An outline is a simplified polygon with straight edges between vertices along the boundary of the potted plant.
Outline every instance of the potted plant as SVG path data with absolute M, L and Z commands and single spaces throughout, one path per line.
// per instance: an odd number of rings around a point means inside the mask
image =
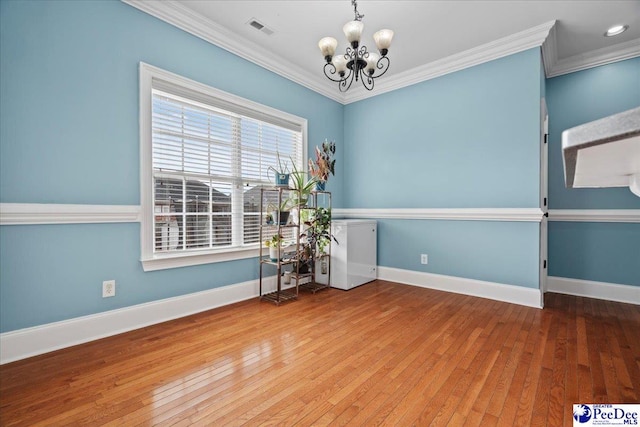
M 331 210 L 323 208 L 318 208 L 315 216 L 311 223 L 310 232 L 308 233 L 316 243 L 317 254 L 316 259 L 320 261 L 320 274 L 327 274 L 327 263 L 326 259 L 327 253 L 326 247 L 331 244 L 331 240 L 337 241 L 331 233 L 330 227 L 331 219 Z
M 321 147 L 316 146 L 315 150 L 316 156 L 315 162 L 312 158 L 308 162 L 310 175 L 317 181 L 317 190 L 324 191 L 326 183 L 330 175 L 335 175 L 335 159 L 333 159 L 336 150 L 335 141 L 324 140 Z
M 306 243 L 301 243 L 298 250 L 294 256 L 296 263 L 293 270 L 299 274 L 305 274 L 309 272 L 314 259 L 313 255 L 313 251 L 311 250 L 311 246 L 308 242 Z
M 318 254 L 323 257 L 326 253 L 326 248 L 332 239 L 337 242 L 335 238 L 331 233 L 330 227 L 331 219 L 331 213 L 330 209 L 319 207 L 316 211 L 314 217 L 308 223 L 309 227 L 305 233 L 309 242 L 314 243 Z
M 307 222 L 305 222 L 306 230 L 301 234 L 301 238 L 304 238 L 305 242 L 296 256 L 300 266 L 307 273 L 308 267 L 312 265 L 316 259 L 326 256 L 326 248 L 332 239 L 337 242 L 335 238 L 331 233 L 330 227 L 331 217 L 331 210 L 324 208 L 317 208 L 314 216 Z
M 307 174 L 303 171 L 297 169 L 294 162 L 292 160 L 293 170 L 291 173 L 291 190 L 289 194 L 289 198 L 292 214 L 292 221 L 296 224 L 305 222 L 300 219 L 300 215 L 305 211 L 304 207 L 307 205 L 310 195 L 316 184 L 315 178 L 307 178 Z
M 278 165 L 278 169 L 272 166 L 269 166 L 268 170 L 272 170 L 275 174 L 275 186 L 282 186 L 287 187 L 289 184 L 290 171 L 286 162 L 282 162 L 278 151 L 276 154 Z
M 265 221 L 267 225 L 272 225 L 274 224 L 273 215 L 270 211 L 266 216 Z
M 267 218 L 267 222 L 270 215 L 272 220 L 276 224 L 282 225 L 286 225 L 290 216 L 290 212 L 289 207 L 291 202 L 289 198 L 286 198 L 281 201 L 279 206 L 272 204 L 267 205 L 267 211 L 268 213 Z
M 264 242 L 265 246 L 269 248 L 269 257 L 271 261 L 275 262 L 279 261 L 281 249 L 283 246 L 283 240 L 284 240 L 283 236 L 279 234 L 276 234 Z

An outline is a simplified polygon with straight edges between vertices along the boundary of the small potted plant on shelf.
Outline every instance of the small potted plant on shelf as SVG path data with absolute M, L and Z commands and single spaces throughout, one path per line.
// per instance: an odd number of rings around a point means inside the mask
M 277 155 L 278 169 L 272 166 L 269 166 L 268 170 L 272 170 L 275 174 L 275 185 L 277 186 L 288 187 L 290 175 L 290 171 L 286 161 L 284 163 L 281 159 L 279 153 L 275 154 Z
M 294 272 L 301 274 L 305 274 L 309 272 L 313 261 L 313 252 L 310 245 L 307 241 L 306 243 L 301 243 L 297 251 L 294 256 L 296 263 L 294 267 Z
M 291 173 L 291 185 L 290 187 L 292 191 L 289 194 L 289 199 L 291 207 L 292 216 L 292 221 L 296 224 L 304 222 L 300 220 L 300 217 L 305 210 L 304 208 L 307 204 L 311 193 L 316 186 L 316 182 L 314 178 L 307 178 L 307 174 L 303 171 L 297 169 L 294 162 L 292 160 L 293 170 Z
M 330 209 L 318 208 L 315 217 L 311 222 L 310 233 L 312 235 L 312 239 L 316 241 L 317 256 L 316 257 L 320 262 L 320 274 L 327 274 L 327 261 L 326 259 L 327 253 L 326 247 L 331 244 L 331 239 L 337 243 L 337 241 L 331 233 L 330 227 L 331 221 L 331 213 Z
M 307 272 L 309 267 L 317 259 L 326 257 L 326 247 L 332 240 L 337 241 L 331 233 L 330 227 L 331 217 L 331 210 L 321 207 L 316 209 L 315 215 L 309 221 L 305 222 L 306 229 L 301 235 L 301 241 L 304 240 L 304 244 L 297 255 L 297 259 L 304 271 L 299 272 Z
M 328 181 L 329 175 L 335 175 L 335 164 L 336 160 L 332 158 L 335 154 L 336 148 L 334 141 L 325 140 L 320 147 L 316 146 L 315 150 L 316 156 L 316 160 L 309 159 L 308 163 L 310 175 L 317 181 L 316 187 L 318 191 L 324 191 L 326 182 Z
M 267 207 L 267 222 L 270 216 L 272 221 L 277 225 L 287 225 L 290 215 L 290 205 L 291 201 L 287 198 L 282 200 L 279 206 L 270 203 Z
M 331 240 L 337 241 L 331 233 L 330 227 L 331 219 L 331 211 L 332 210 L 320 207 L 316 211 L 314 217 L 308 223 L 309 228 L 305 232 L 307 240 L 315 244 L 317 252 L 320 256 L 324 256 L 326 253 L 326 248 L 329 243 L 330 245 Z
M 269 248 L 269 257 L 271 261 L 276 262 L 279 260 L 279 253 L 283 247 L 283 243 L 284 239 L 282 235 L 276 234 L 264 242 L 265 246 Z
M 290 197 L 293 206 L 306 206 L 309 197 L 317 182 L 315 178 L 307 178 L 307 174 L 303 170 L 298 170 L 294 162 L 292 160 L 293 170 L 291 173 L 291 187 L 292 191 Z

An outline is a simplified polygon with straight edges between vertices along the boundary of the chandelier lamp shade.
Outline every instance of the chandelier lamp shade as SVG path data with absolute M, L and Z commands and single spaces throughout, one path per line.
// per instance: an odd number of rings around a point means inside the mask
M 387 55 L 394 34 L 392 30 L 383 29 L 372 35 L 379 53 L 368 51 L 366 46 L 360 45 L 360 41 L 364 26 L 362 22 L 363 15 L 358 13 L 356 0 L 351 0 L 355 15 L 355 19 L 344 25 L 343 31 L 349 43 L 345 54 L 335 54 L 338 43 L 334 37 L 325 37 L 320 40 L 318 45 L 325 59 L 324 72 L 327 78 L 338 83 L 339 91 L 346 92 L 350 88 L 354 80 L 361 81 L 366 90 L 372 90 L 374 86 L 374 80 L 386 73 L 391 63 Z

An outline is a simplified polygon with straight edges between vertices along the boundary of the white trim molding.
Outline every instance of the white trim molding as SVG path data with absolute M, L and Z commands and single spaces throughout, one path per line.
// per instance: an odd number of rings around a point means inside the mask
M 396 282 L 409 285 L 455 293 L 484 298 L 537 308 L 542 308 L 543 304 L 542 294 L 539 288 L 531 288 L 477 280 L 445 275 L 378 266 L 378 279 Z
M 0 225 L 59 224 L 90 223 L 107 223 L 140 222 L 141 207 L 136 205 L 97 205 L 18 203 L 0 203 Z M 366 218 L 456 220 L 505 221 L 517 221 L 540 222 L 543 214 L 539 208 L 449 208 L 363 209 L 357 208 L 345 209 L 335 208 L 332 215 L 337 218 Z M 640 209 L 604 209 L 600 210 L 584 209 L 551 209 L 549 213 L 549 221 L 640 223 Z M 252 254 L 245 257 L 258 256 Z
M 125 3 L 191 34 L 331 99 L 344 104 L 355 102 L 441 76 L 526 50 L 532 48 L 541 47 L 546 77 L 550 78 L 565 74 L 640 56 L 640 44 L 637 39 L 567 58 L 558 59 L 556 37 L 555 20 L 537 26 L 421 66 L 390 76 L 376 85 L 376 92 L 370 92 L 360 88 L 347 93 L 340 93 L 335 90 L 335 86 L 325 79 L 322 74 L 310 74 L 305 70 L 289 61 L 265 54 L 263 49 L 255 43 L 239 36 L 211 20 L 193 11 L 176 0 L 155 1 L 135 0 L 121 0 Z
M 140 206 L 132 205 L 96 205 L 60 204 L 14 203 L 0 203 L 0 225 L 58 224 L 96 223 L 140 222 Z
M 343 103 L 347 104 L 412 85 L 494 60 L 537 47 L 541 47 L 555 25 L 556 21 L 554 20 L 485 44 L 403 72 L 389 77 L 385 81 L 376 82 L 375 94 L 362 88 L 345 93 Z
M 312 74 L 289 61 L 266 54 L 262 48 L 253 42 L 243 38 L 211 20 L 196 13 L 176 0 L 155 1 L 133 0 L 121 0 L 125 3 L 191 34 L 230 52 L 331 99 L 344 104 L 351 103 L 477 65 L 542 45 L 556 21 L 551 21 L 480 46 L 407 71 L 387 78 L 387 80 L 376 85 L 376 92 L 370 92 L 361 88 L 344 94 L 337 91 L 335 85 L 326 79 L 322 73 Z
M 0 365 L 11 362 L 122 333 L 238 302 L 259 296 L 259 284 L 258 279 L 232 285 L 132 306 L 100 313 L 0 334 Z M 266 292 L 275 291 L 275 276 L 266 278 L 263 282 Z
M 255 248 L 246 248 L 218 250 L 208 250 L 200 254 L 194 252 L 180 253 L 160 254 L 156 253 L 147 258 L 141 258 L 142 267 L 145 272 L 182 267 L 238 260 L 259 257 L 259 250 L 257 243 Z
M 640 305 L 640 286 L 635 286 L 568 278 L 549 276 L 547 280 L 548 287 L 546 291 L 564 294 L 605 300 L 610 301 Z
M 264 117 L 288 124 L 299 130 L 302 136 L 302 160 L 307 158 L 308 123 L 306 119 L 232 94 L 145 63 L 139 62 L 139 104 L 140 170 L 140 192 L 141 196 L 140 223 L 141 260 L 144 271 L 150 271 L 259 257 L 258 243 L 241 247 L 234 237 L 234 248 L 200 250 L 175 253 L 155 253 L 154 248 L 155 232 L 153 223 L 154 209 L 153 199 L 152 136 L 152 89 L 168 90 L 174 94 L 197 100 L 204 96 L 206 101 L 241 114 L 247 114 L 253 117 Z M 142 2 L 146 5 L 151 2 Z
M 557 58 L 555 28 L 547 40 L 543 45 L 542 50 L 546 77 L 550 78 L 566 74 L 616 62 L 640 56 L 640 40 L 636 39 L 599 49 L 583 54 L 560 59 Z
M 543 217 L 543 213 L 541 209 L 537 208 L 421 208 L 387 209 L 357 209 L 332 209 L 332 215 L 337 218 L 403 219 L 424 220 L 461 220 L 468 221 L 472 220 L 487 221 L 511 221 L 540 222 Z
M 601 210 L 585 209 L 551 209 L 549 212 L 549 221 L 556 221 L 583 222 L 611 222 L 634 223 L 640 223 L 640 209 L 605 209 Z
M 232 32 L 213 21 L 193 11 L 176 0 L 153 1 L 137 0 L 122 0 L 123 2 L 182 30 L 288 79 L 338 102 L 344 103 L 342 93 L 336 91 L 334 86 L 330 84 L 322 74 L 318 74 L 315 78 L 300 67 L 282 58 L 278 58 L 268 54 L 258 45 Z

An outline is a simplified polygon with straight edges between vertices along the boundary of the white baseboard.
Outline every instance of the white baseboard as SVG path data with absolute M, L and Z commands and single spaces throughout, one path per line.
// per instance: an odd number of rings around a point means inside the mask
M 529 288 L 451 276 L 378 266 L 378 279 L 385 280 L 432 289 L 502 301 L 531 307 L 542 308 L 542 296 L 539 289 Z
M 110 311 L 0 334 L 0 364 L 7 363 L 137 329 L 256 297 L 259 293 L 257 280 L 241 283 Z M 458 277 L 378 266 L 378 279 L 433 289 L 491 299 L 538 308 L 542 308 L 542 299 L 539 289 L 508 285 Z M 548 277 L 548 291 L 640 305 L 640 287 L 557 277 Z M 268 277 L 266 281 L 266 291 L 275 290 L 275 277 Z
M 547 280 L 547 291 L 571 295 L 625 303 L 640 305 L 640 287 L 636 286 L 609 283 L 568 278 L 549 276 Z
M 132 306 L 100 313 L 0 334 L 0 364 L 3 364 L 122 333 L 241 301 L 259 296 L 259 284 L 258 279 L 232 285 Z M 267 291 L 275 290 L 275 277 L 267 277 L 263 283 Z

